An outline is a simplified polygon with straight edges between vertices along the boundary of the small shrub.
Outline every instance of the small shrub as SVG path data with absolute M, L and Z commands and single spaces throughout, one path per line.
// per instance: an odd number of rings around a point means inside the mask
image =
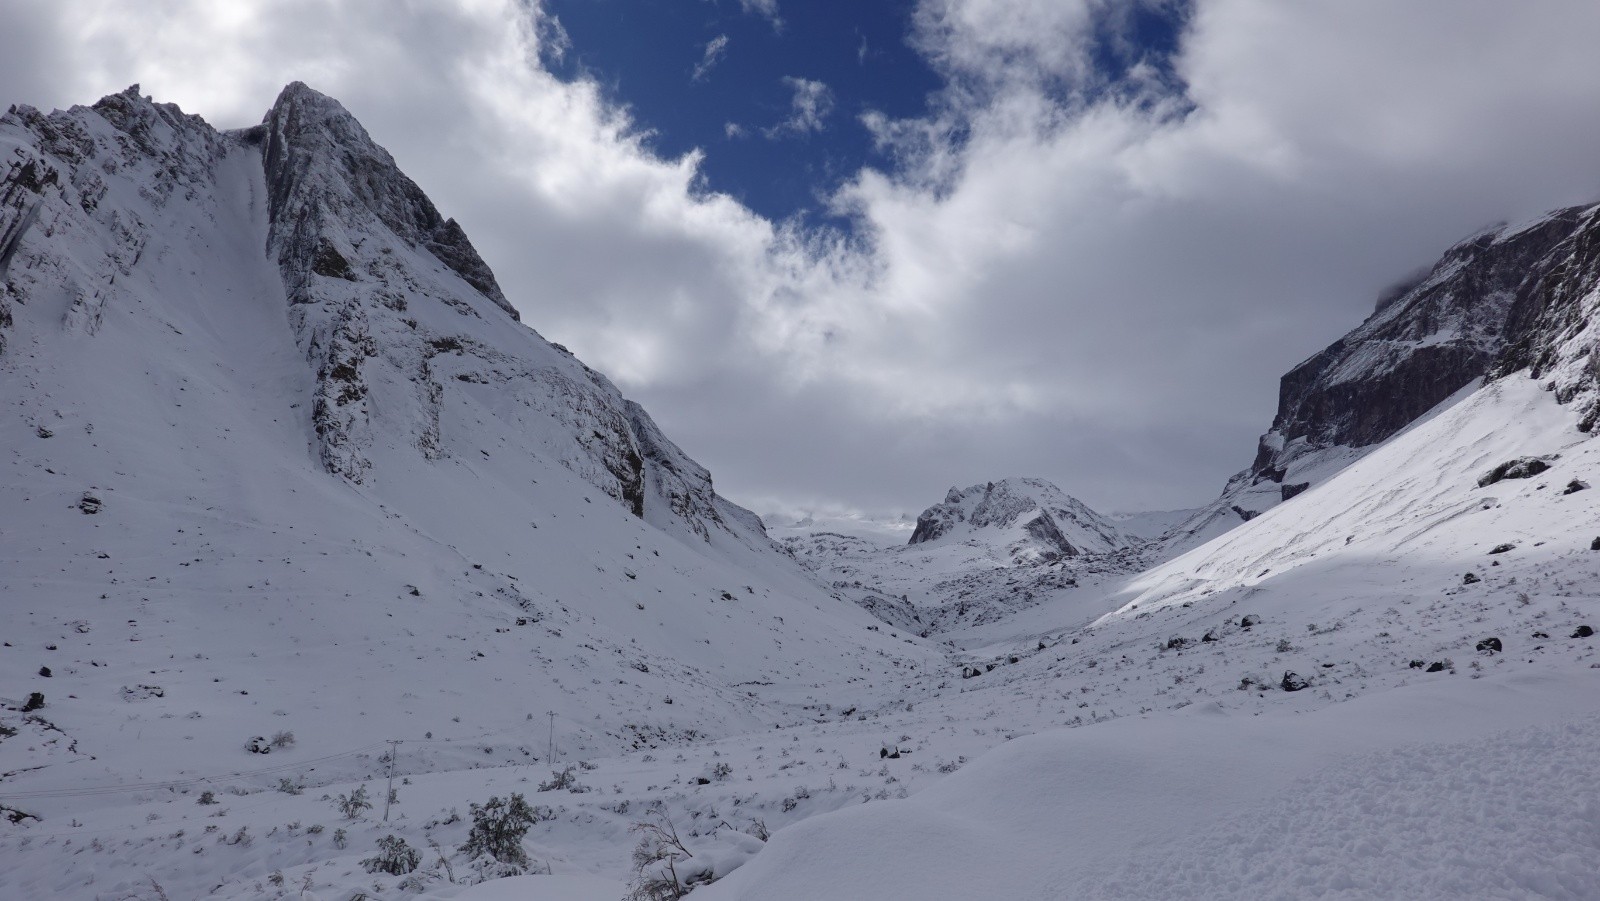
M 482 805 L 470 804 L 472 824 L 467 841 L 460 849 L 470 860 L 486 855 L 497 861 L 527 868 L 528 859 L 522 844 L 523 838 L 532 826 L 539 822 L 555 818 L 550 808 L 537 808 L 529 806 L 521 794 L 512 793 L 507 801 L 495 796 Z
M 420 863 L 420 854 L 401 837 L 391 834 L 377 840 L 378 852 L 375 856 L 364 859 L 361 863 L 369 874 L 381 872 L 396 876 L 408 874 L 415 870 Z
M 332 842 L 336 849 L 343 849 L 347 846 L 348 838 L 346 830 L 342 828 L 337 828 L 332 835 Z
M 291 795 L 301 795 L 305 787 L 296 781 L 289 778 L 280 778 L 277 788 L 280 792 Z
M 282 750 L 293 746 L 296 740 L 292 731 L 279 731 L 272 736 L 270 740 L 270 744 L 273 748 Z
M 365 810 L 370 810 L 373 806 L 368 798 L 366 787 L 362 785 L 357 787 L 348 794 L 336 796 L 336 806 L 342 815 L 348 820 L 357 819 Z
M 569 766 L 562 770 L 552 772 L 552 778 L 539 784 L 537 791 L 541 792 L 557 790 L 567 790 L 572 791 L 576 790 L 577 782 L 573 766 Z
M 197 802 L 200 805 L 214 805 L 218 803 L 215 794 L 212 790 L 205 790 L 200 795 Z
M 633 853 L 633 876 L 626 901 L 676 901 L 684 897 L 690 886 L 679 875 L 676 865 L 692 856 L 666 815 L 659 810 L 653 811 L 649 819 L 634 823 L 629 831 L 640 835 L 640 840 Z

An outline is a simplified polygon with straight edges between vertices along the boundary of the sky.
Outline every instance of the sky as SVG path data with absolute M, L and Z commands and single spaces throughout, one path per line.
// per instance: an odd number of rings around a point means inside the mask
M 1249 461 L 1274 412 L 1278 377 L 1362 321 L 1381 292 L 1477 229 L 1600 198 L 1600 4 L 1585 0 L 1121 0 L 232 0 L 22 0 L 7 5 L 0 35 L 0 101 L 49 108 L 89 102 L 131 84 L 225 128 L 257 123 L 283 84 L 299 79 L 341 100 L 449 216 L 458 218 L 530 325 L 608 375 L 714 476 L 723 494 L 769 517 L 914 515 L 956 487 L 1016 474 L 1045 477 L 1102 511 L 1201 505 Z

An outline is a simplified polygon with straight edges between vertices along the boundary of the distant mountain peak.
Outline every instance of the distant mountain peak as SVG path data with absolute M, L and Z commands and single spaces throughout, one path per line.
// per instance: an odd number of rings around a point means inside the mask
M 984 535 L 1030 549 L 1040 558 L 1049 559 L 1115 551 L 1133 543 L 1113 523 L 1047 480 L 1028 477 L 1011 477 L 967 487 L 951 487 L 942 503 L 930 507 L 921 514 L 909 543 L 913 545 L 936 541 L 955 534 Z

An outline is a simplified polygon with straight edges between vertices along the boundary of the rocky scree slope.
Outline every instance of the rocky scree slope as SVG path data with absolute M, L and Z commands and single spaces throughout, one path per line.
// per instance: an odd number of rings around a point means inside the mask
M 1270 430 L 1261 437 L 1254 462 L 1230 480 L 1219 499 L 1167 535 L 1177 549 L 1192 547 L 1311 488 L 1478 380 L 1528 368 L 1536 378 L 1551 367 L 1556 344 L 1576 327 L 1578 302 L 1600 278 L 1600 206 L 1565 208 L 1521 225 L 1497 227 L 1464 240 L 1447 251 L 1424 277 L 1387 292 L 1366 322 L 1286 374 L 1281 380 L 1278 410 Z M 1592 428 L 1598 414 L 1591 402 L 1579 420 L 1581 428 Z M 1561 396 L 1564 403 L 1577 396 L 1569 391 Z

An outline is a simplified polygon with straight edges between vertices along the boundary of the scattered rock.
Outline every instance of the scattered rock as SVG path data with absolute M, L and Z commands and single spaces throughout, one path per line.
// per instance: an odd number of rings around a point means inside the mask
M 262 736 L 254 736 L 245 744 L 245 750 L 250 753 L 257 754 L 269 754 L 272 749 L 272 747 L 268 739 Z
M 82 496 L 77 506 L 83 513 L 92 515 L 100 512 L 103 503 L 100 498 L 90 493 L 86 492 Z
M 133 701 L 164 697 L 164 690 L 161 686 L 147 685 L 138 685 L 134 686 L 122 686 L 121 695 L 124 701 Z
M 1600 551 L 1600 537 L 1596 537 L 1591 541 L 1590 549 Z
M 1219 641 L 1220 637 L 1215 629 L 1206 632 L 1200 641 L 1209 643 Z
M 38 672 L 38 676 L 45 678 L 51 678 L 53 674 L 51 670 L 48 666 L 41 666 Z
M 1499 653 L 1503 651 L 1503 646 L 1501 640 L 1496 637 L 1489 637 L 1477 642 L 1475 648 L 1477 651 L 1489 654 Z
M 1511 543 L 1503 543 L 1498 545 L 1497 545 L 1489 551 L 1489 555 L 1493 555 L 1505 553 L 1515 549 L 1515 545 Z
M 1592 637 L 1596 631 L 1590 626 L 1585 624 L 1577 627 L 1570 637 L 1575 639 Z
M 1241 618 L 1240 623 L 1240 627 L 1247 630 L 1261 623 L 1263 619 L 1258 615 L 1252 613 Z
M 35 711 L 45 706 L 45 699 L 42 692 L 31 692 L 28 697 L 22 708 L 22 712 L 26 713 Z
M 1563 495 L 1568 495 L 1590 488 L 1589 484 L 1578 479 L 1574 478 L 1567 485 L 1563 491 Z
M 42 439 L 47 439 L 53 437 L 53 432 L 49 429 L 39 425 L 36 430 L 36 436 Z
M 1280 685 L 1283 690 L 1289 692 L 1299 691 L 1309 687 L 1309 682 L 1293 671 L 1286 671 L 1283 676 Z
M 1477 485 L 1483 487 L 1508 479 L 1524 479 L 1533 477 L 1550 469 L 1550 465 L 1545 458 L 1529 457 L 1521 457 L 1498 465 L 1479 479 Z
M 1474 573 L 1468 572 L 1463 576 L 1463 584 L 1468 585 L 1477 583 L 1481 581 L 1480 577 Z
M 1409 662 L 1409 668 L 1414 669 L 1422 669 L 1427 665 L 1425 661 L 1416 659 L 1414 659 Z
M 1435 673 L 1443 671 L 1446 668 L 1444 662 L 1436 662 L 1430 664 L 1425 671 L 1428 673 Z
M 983 675 L 983 670 L 970 666 L 964 666 L 962 670 L 962 679 L 968 679 L 973 678 Z
M 1190 644 L 1190 640 L 1183 637 L 1172 637 L 1165 643 L 1164 648 L 1171 650 L 1180 650 L 1186 647 Z

